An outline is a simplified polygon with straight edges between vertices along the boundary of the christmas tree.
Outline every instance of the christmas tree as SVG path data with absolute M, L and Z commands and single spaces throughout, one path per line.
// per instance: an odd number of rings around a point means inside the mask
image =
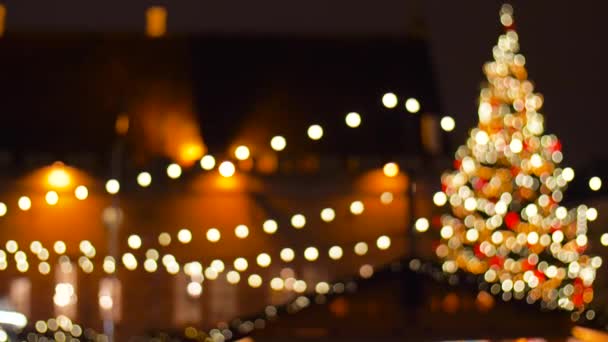
M 566 310 L 582 311 L 593 298 L 592 285 L 602 258 L 586 256 L 587 242 L 587 221 L 595 219 L 596 211 L 583 205 L 571 211 L 560 205 L 566 184 L 574 178 L 574 170 L 558 166 L 562 160 L 561 144 L 556 136 L 544 133 L 544 119 L 540 111 L 544 98 L 534 91 L 534 86 L 527 78 L 524 56 L 519 53 L 518 35 L 514 29 L 512 6 L 505 5 L 501 8 L 500 20 L 505 29 L 493 50 L 493 60 L 484 65 L 483 70 L 488 80 L 479 94 L 479 125 L 471 130 L 465 145 L 460 146 L 455 153 L 454 171 L 442 175 L 442 191 L 435 194 L 434 203 L 440 206 L 447 204 L 451 205 L 451 213 L 441 216 L 439 228 L 441 239 L 436 251 L 445 273 L 454 273 L 460 270 L 480 275 L 495 295 L 502 291 L 503 299 L 525 299 L 530 303 L 540 301 L 543 306 L 551 309 L 559 307 Z

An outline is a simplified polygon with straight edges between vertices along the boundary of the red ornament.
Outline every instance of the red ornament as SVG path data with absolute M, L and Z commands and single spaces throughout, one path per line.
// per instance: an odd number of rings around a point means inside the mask
M 519 224 L 520 220 L 518 214 L 514 212 L 510 212 L 506 214 L 505 218 L 505 222 L 506 226 L 510 229 L 513 229 Z
M 504 261 L 503 257 L 495 256 L 491 258 L 490 257 L 489 264 L 492 266 L 497 266 L 501 268 L 502 268 Z
M 551 152 L 560 151 L 562 150 L 562 146 L 561 141 L 560 142 L 557 138 L 556 140 L 549 148 L 549 149 Z
M 462 162 L 460 161 L 462 160 L 455 159 L 453 163 L 453 165 L 454 169 L 459 170 Z
M 442 225 L 441 220 L 441 216 L 437 215 L 436 215 L 432 217 L 431 221 L 433 226 L 437 227 L 441 227 Z

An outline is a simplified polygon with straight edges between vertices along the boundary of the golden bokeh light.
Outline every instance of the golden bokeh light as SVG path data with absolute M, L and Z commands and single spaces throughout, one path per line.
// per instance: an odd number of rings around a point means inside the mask
M 209 242 L 214 242 L 212 243 L 218 242 L 221 238 L 221 234 L 219 230 L 215 228 L 209 228 L 206 233 L 206 237 Z
M 339 260 L 343 255 L 343 251 L 341 247 L 337 246 L 333 246 L 328 250 L 328 254 L 331 259 L 335 260 Z
M 398 99 L 396 95 L 393 93 L 389 93 L 391 92 L 384 94 L 382 98 L 382 102 L 385 107 L 391 109 L 396 107 L 398 103 Z
M 598 191 L 601 189 L 602 185 L 602 181 L 600 177 L 596 176 L 589 178 L 589 188 L 593 191 Z
M 280 252 L 280 258 L 285 262 L 290 262 L 294 260 L 295 256 L 295 252 L 290 248 L 283 248 Z
M 420 104 L 418 100 L 414 98 L 408 98 L 405 103 L 405 107 L 408 112 L 413 114 L 419 112 L 420 110 Z
M 267 219 L 263 224 L 263 229 L 265 233 L 270 234 L 274 234 L 278 229 L 278 225 L 276 221 L 271 219 Z
M 283 279 L 276 277 L 271 279 L 270 284 L 271 289 L 276 291 L 280 291 L 284 289 L 284 283 Z
M 415 223 L 415 229 L 419 232 L 424 232 L 428 230 L 430 226 L 428 219 L 424 218 L 418 218 Z
M 53 206 L 57 204 L 59 199 L 57 192 L 53 191 L 48 191 L 45 196 L 45 200 L 49 205 Z
M 80 185 L 75 188 L 74 193 L 75 197 L 79 200 L 85 200 L 88 196 L 88 189 L 87 187 L 83 185 Z
M 142 244 L 142 239 L 138 236 L 139 235 L 133 234 L 128 237 L 127 242 L 129 248 L 134 249 L 136 250 L 140 248 Z
M 226 278 L 229 283 L 234 285 L 235 284 L 239 283 L 240 279 L 240 275 L 237 271 L 231 270 L 233 271 L 229 271 L 226 275 Z
M 314 261 L 318 259 L 319 255 L 318 249 L 314 247 L 307 247 L 304 252 L 304 256 L 307 261 Z
M 192 234 L 190 230 L 186 228 L 183 228 L 178 231 L 177 237 L 180 242 L 184 244 L 190 243 L 192 239 Z
M 152 180 L 152 177 L 150 173 L 146 172 L 142 172 L 138 174 L 137 179 L 137 183 L 142 187 L 147 187 L 151 184 Z
M 362 256 L 368 253 L 368 247 L 367 243 L 363 242 L 358 242 L 354 247 L 354 251 L 356 255 Z
M 275 136 L 271 139 L 270 144 L 272 149 L 276 151 L 283 151 L 286 147 L 287 143 L 285 138 L 282 136 Z
M 213 169 L 215 166 L 216 162 L 215 158 L 211 155 L 206 155 L 201 158 L 200 163 L 201 168 L 208 171 Z
M 323 133 L 323 128 L 319 125 L 317 124 L 316 124 L 309 126 L 309 127 L 307 131 L 308 137 L 312 140 L 318 140 L 322 138 L 324 131 Z
M 262 277 L 256 274 L 251 274 L 248 278 L 248 285 L 253 288 L 259 288 L 262 284 Z
M 228 178 L 228 177 L 232 177 L 235 173 L 235 167 L 233 163 L 229 161 L 225 161 L 220 164 L 219 168 L 219 172 L 221 176 Z
M 247 238 L 249 234 L 249 228 L 245 225 L 238 225 L 235 229 L 235 236 L 241 239 Z
M 248 267 L 248 263 L 246 259 L 241 257 L 240 257 L 236 259 L 235 260 L 233 264 L 233 265 L 236 270 L 241 272 L 246 271 Z
M 321 218 L 324 222 L 330 222 L 334 220 L 335 218 L 335 211 L 331 208 L 324 208 L 321 212 L 320 214 Z
M 393 162 L 388 162 L 390 163 L 386 163 L 383 167 L 383 172 L 385 176 L 390 177 L 396 177 L 399 173 L 399 165 Z
M 165 232 L 161 232 L 158 237 L 158 241 L 161 246 L 168 246 L 171 242 L 171 235 Z
M 376 242 L 377 247 L 381 250 L 386 250 L 390 248 L 391 244 L 391 240 L 388 236 L 384 235 L 378 238 Z
M 291 221 L 292 226 L 297 229 L 300 229 L 304 227 L 306 223 L 306 219 L 304 215 L 300 214 L 296 214 L 292 216 Z
M 257 264 L 261 267 L 264 268 L 268 267 L 271 263 L 271 257 L 266 253 L 262 253 L 258 255 L 256 259 Z
M 175 163 L 169 164 L 166 170 L 167 176 L 172 179 L 176 179 L 180 177 L 182 173 L 182 169 L 181 166 Z
M 382 204 L 387 205 L 393 202 L 394 198 L 394 196 L 392 192 L 383 192 L 380 197 L 380 200 Z
M 363 213 L 364 209 L 364 204 L 360 201 L 355 201 L 350 204 L 350 212 L 354 215 L 359 215 Z
M 0 217 L 5 216 L 8 210 L 8 208 L 5 203 L 1 202 L 0 203 Z
M 236 148 L 234 152 L 236 159 L 243 161 L 243 160 L 247 160 L 250 156 L 250 151 L 248 147 L 243 145 L 241 145 Z
M 443 116 L 440 121 L 440 125 L 443 130 L 447 132 L 450 132 L 454 130 L 455 128 L 455 120 L 450 116 Z
M 66 252 L 67 248 L 66 244 L 62 241 L 56 241 L 53 246 L 53 250 L 58 254 L 63 254 Z
M 437 206 L 442 206 L 446 204 L 447 202 L 447 196 L 444 192 L 440 191 L 437 191 L 433 196 L 433 203 Z
M 116 194 L 119 192 L 120 188 L 120 183 L 115 179 L 111 179 L 106 182 L 105 187 L 106 191 L 110 194 Z
M 25 196 L 21 196 L 18 200 L 18 206 L 22 211 L 26 211 L 30 209 L 32 205 L 32 203 L 29 197 Z
M 360 126 L 362 120 L 360 114 L 355 112 L 351 112 L 347 114 L 345 118 L 346 125 L 352 128 L 356 128 Z

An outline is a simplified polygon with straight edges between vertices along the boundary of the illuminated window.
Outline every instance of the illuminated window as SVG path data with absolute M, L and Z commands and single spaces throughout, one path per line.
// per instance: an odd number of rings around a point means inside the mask
M 122 291 L 120 282 L 118 279 L 109 277 L 100 279 L 98 298 L 100 312 L 100 316 L 104 319 L 110 319 L 116 322 L 120 322 L 121 318 Z
M 59 265 L 55 267 L 55 278 L 56 280 L 53 299 L 55 310 L 55 316 L 64 315 L 72 319 L 75 319 L 77 314 L 77 274 L 76 270 L 78 266 L 74 263 L 60 258 Z
M 190 324 L 199 324 L 202 318 L 200 292 L 197 296 L 192 295 L 192 290 L 188 288 L 192 280 L 185 274 L 181 272 L 174 276 L 174 294 L 173 317 L 174 323 L 179 326 Z
M 15 278 L 10 281 L 9 298 L 9 302 L 12 309 L 25 315 L 29 317 L 31 309 L 31 287 L 32 287 L 30 279 L 21 277 L 19 278 Z

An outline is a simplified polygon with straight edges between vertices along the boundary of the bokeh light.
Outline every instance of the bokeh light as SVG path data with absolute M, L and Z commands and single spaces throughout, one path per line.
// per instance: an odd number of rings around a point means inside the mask
M 384 94 L 382 98 L 382 102 L 385 107 L 391 109 L 396 107 L 398 103 L 398 99 L 396 95 L 393 93 L 389 93 L 391 92 Z
M 235 173 L 235 167 L 233 163 L 229 161 L 225 161 L 220 164 L 219 168 L 219 172 L 221 176 L 228 178 L 228 177 L 232 177 Z
M 250 156 L 250 151 L 248 147 L 243 145 L 241 145 L 236 148 L 234 152 L 236 159 L 243 161 L 243 160 L 247 160 Z
M 271 139 L 270 144 L 272 149 L 276 151 L 283 151 L 286 147 L 287 143 L 285 138 L 282 136 L 275 136 Z
M 397 176 L 399 172 L 399 165 L 393 162 L 388 162 L 390 163 L 386 163 L 383 168 L 383 173 L 388 177 L 393 177 Z
M 345 120 L 346 123 L 348 127 L 354 128 L 359 127 L 361 123 L 361 115 L 355 112 L 351 112 L 346 115 Z
M 405 107 L 408 112 L 413 114 L 419 112 L 420 108 L 420 104 L 417 99 L 413 98 L 408 98 L 405 103 Z
M 323 129 L 320 125 L 316 124 L 309 126 L 309 127 L 307 131 L 308 137 L 313 140 L 318 140 L 322 138 L 323 134 Z

